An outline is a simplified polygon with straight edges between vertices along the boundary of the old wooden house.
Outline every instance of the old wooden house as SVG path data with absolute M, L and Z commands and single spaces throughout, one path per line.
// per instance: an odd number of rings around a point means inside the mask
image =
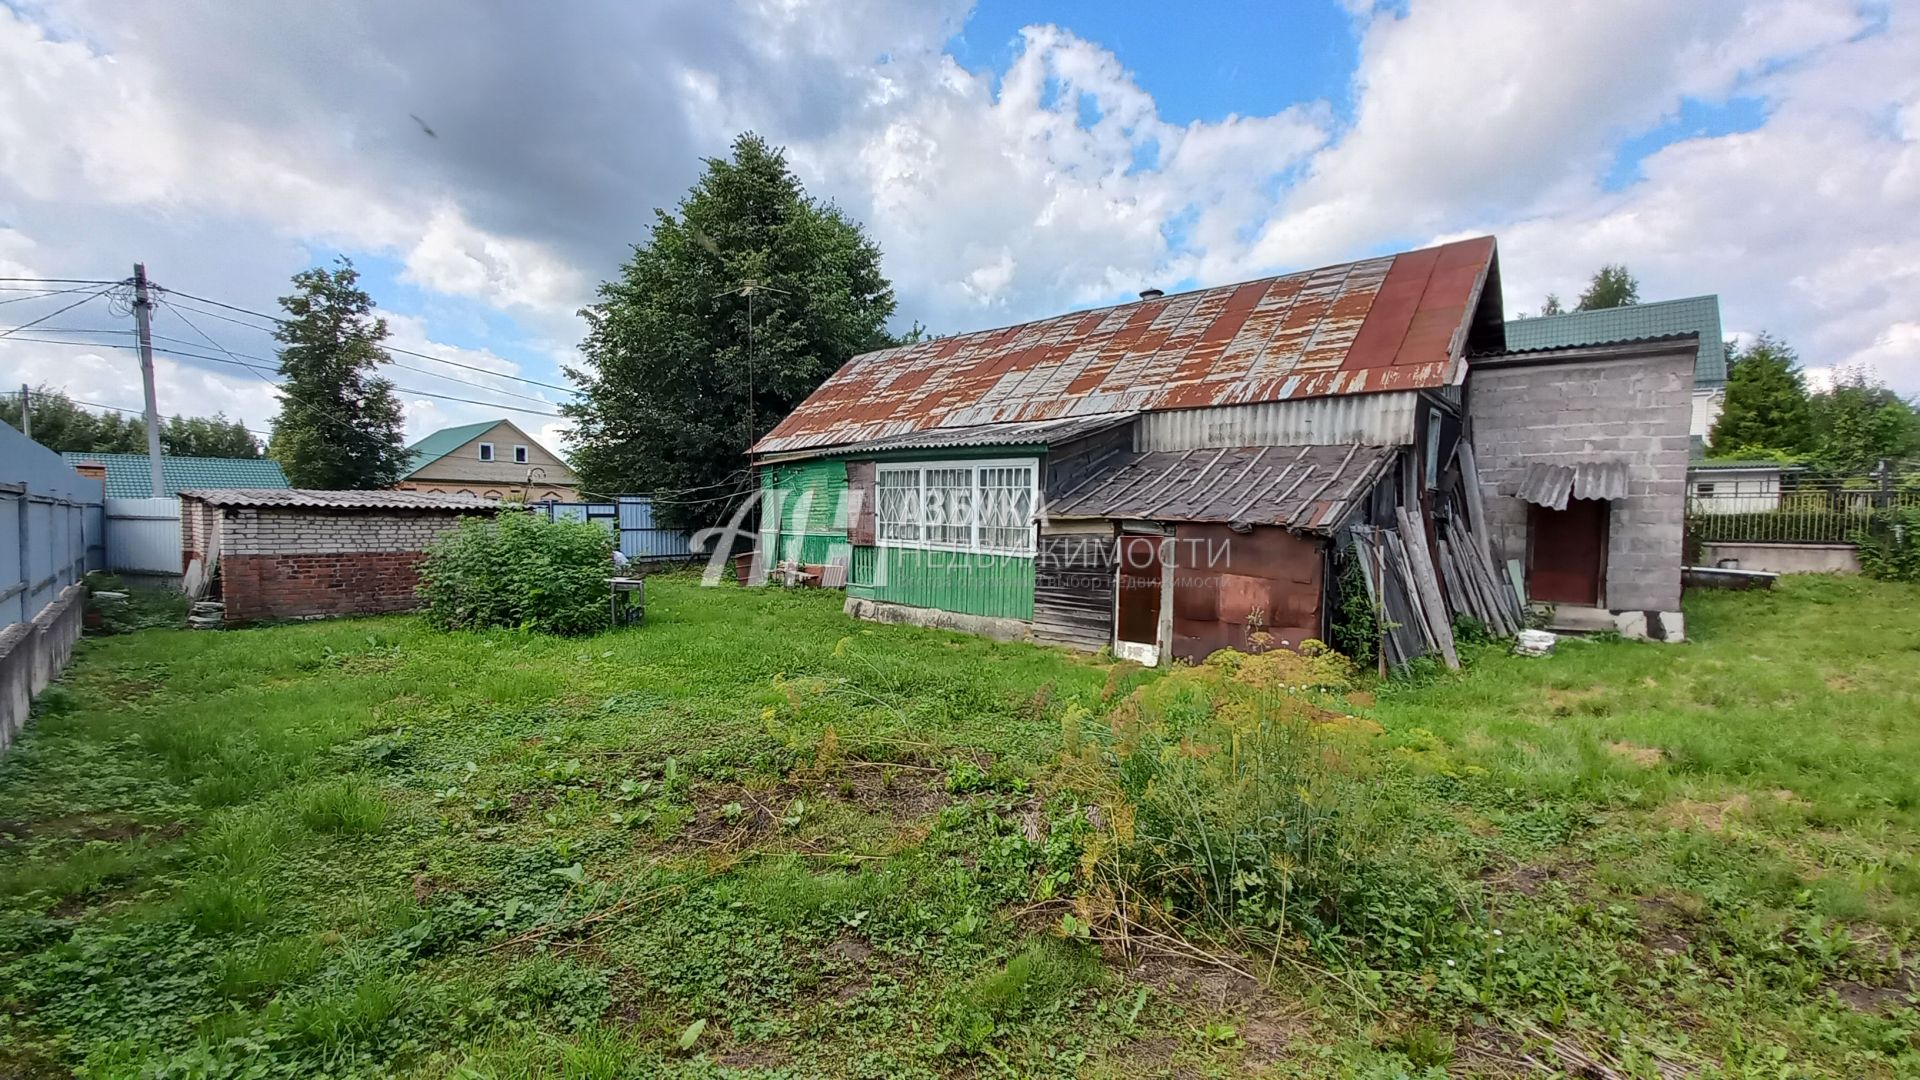
M 1340 552 L 1362 541 L 1369 582 L 1387 602 L 1418 606 L 1424 582 L 1433 613 L 1394 655 L 1437 648 L 1451 602 L 1440 596 L 1455 573 L 1498 578 L 1488 561 L 1440 551 L 1448 536 L 1436 520 L 1461 506 L 1458 456 L 1468 355 L 1505 350 L 1495 241 L 1485 238 L 1170 296 L 1150 290 L 1135 302 L 863 354 L 848 362 L 753 448 L 763 490 L 761 549 L 767 562 L 844 566 L 848 611 L 867 616 L 1113 651 L 1145 661 L 1202 657 L 1222 647 L 1291 646 L 1328 635 Z M 1377 542 L 1382 534 L 1405 537 L 1399 550 Z

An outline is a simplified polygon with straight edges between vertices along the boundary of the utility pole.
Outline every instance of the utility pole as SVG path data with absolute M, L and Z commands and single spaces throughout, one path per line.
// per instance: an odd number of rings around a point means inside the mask
M 155 372 L 152 351 L 150 318 L 152 307 L 144 262 L 134 265 L 134 311 L 144 390 L 144 411 L 151 476 L 151 498 L 165 498 L 165 489 L 160 433 L 160 425 L 155 386 Z
M 32 404 L 30 394 L 30 388 L 28 384 L 23 383 L 21 390 L 21 431 L 28 439 L 32 439 L 31 410 Z

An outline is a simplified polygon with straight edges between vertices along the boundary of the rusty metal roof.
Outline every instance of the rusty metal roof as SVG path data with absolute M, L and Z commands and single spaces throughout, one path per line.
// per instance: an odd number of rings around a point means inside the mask
M 458 510 L 470 512 L 494 512 L 500 509 L 501 503 L 474 497 L 391 490 L 353 490 L 241 488 L 191 489 L 179 492 L 181 498 L 191 498 L 219 507 L 413 510 Z
M 1564 510 L 1570 498 L 1605 500 L 1625 498 L 1628 487 L 1628 467 L 1622 460 L 1559 463 L 1531 462 L 1520 483 L 1517 496 L 1524 501 L 1555 510 Z
M 940 428 L 906 433 L 870 441 L 811 449 L 792 455 L 770 454 L 762 459 L 770 463 L 790 457 L 841 456 L 900 450 L 998 446 L 1053 446 L 1130 422 L 1136 414 L 1126 412 L 1091 417 Z
M 921 342 L 855 356 L 755 445 L 756 455 L 878 440 L 933 429 L 1447 386 L 1456 380 L 1469 329 L 1480 331 L 1496 349 L 1505 341 L 1497 308 L 1497 262 L 1493 237 L 1482 237 L 1415 251 Z M 1483 291 L 1494 305 L 1476 320 Z
M 1130 454 L 1045 506 L 1048 516 L 1271 525 L 1324 535 L 1333 532 L 1395 462 L 1399 447 L 1348 446 L 1247 447 Z

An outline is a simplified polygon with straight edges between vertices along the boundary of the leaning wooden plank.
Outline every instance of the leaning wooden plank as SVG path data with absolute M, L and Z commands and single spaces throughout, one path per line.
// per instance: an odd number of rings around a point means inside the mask
M 1414 576 L 1404 543 L 1397 531 L 1389 530 L 1384 533 L 1393 560 L 1390 569 L 1399 581 L 1406 604 L 1408 617 L 1403 624 L 1412 626 L 1418 633 L 1422 653 L 1438 651 L 1438 642 L 1431 628 L 1432 623 L 1425 613 L 1423 597 L 1414 584 Z
M 1450 621 L 1463 616 L 1478 619 L 1478 614 L 1472 604 L 1466 585 L 1459 572 L 1447 541 L 1442 537 L 1436 541 L 1436 568 L 1445 591 Z
M 1452 524 L 1447 532 L 1450 557 L 1471 598 L 1475 617 L 1496 635 L 1506 635 L 1504 612 L 1497 600 L 1486 587 L 1479 572 L 1479 560 L 1472 549 L 1475 541 L 1469 531 Z
M 1468 548 L 1485 584 L 1512 625 L 1511 633 L 1516 633 L 1522 626 L 1523 606 L 1503 574 L 1496 570 L 1496 564 L 1489 554 L 1488 546 L 1483 536 L 1475 535 Z
M 1476 461 L 1470 439 L 1462 438 L 1457 442 L 1456 453 L 1460 469 L 1462 483 L 1469 511 L 1469 525 L 1479 543 L 1476 547 L 1477 554 L 1491 563 L 1491 549 L 1486 545 L 1491 541 L 1492 529 L 1487 517 L 1483 490 L 1480 485 Z
M 1428 549 L 1424 531 L 1403 506 L 1396 509 L 1396 517 L 1401 527 L 1402 538 L 1414 576 L 1415 588 L 1420 591 L 1422 603 L 1443 659 L 1449 669 L 1457 670 L 1460 665 L 1432 559 Z

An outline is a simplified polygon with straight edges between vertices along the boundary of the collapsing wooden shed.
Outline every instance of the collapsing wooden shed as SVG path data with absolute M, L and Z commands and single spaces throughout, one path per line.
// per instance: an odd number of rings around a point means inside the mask
M 1450 652 L 1451 575 L 1470 570 L 1439 550 L 1436 511 L 1454 505 L 1466 353 L 1503 348 L 1497 260 L 1491 237 L 1408 253 L 1108 308 L 866 354 L 849 362 L 754 447 L 762 484 L 763 559 L 845 565 L 850 613 L 1097 649 L 1150 662 L 1201 658 L 1221 648 L 1294 647 L 1330 635 L 1340 580 L 1358 541 L 1370 548 L 1400 534 L 1402 554 L 1373 577 L 1384 604 L 1432 602 L 1419 648 Z M 1397 660 L 1412 655 L 1412 637 L 1387 643 Z

